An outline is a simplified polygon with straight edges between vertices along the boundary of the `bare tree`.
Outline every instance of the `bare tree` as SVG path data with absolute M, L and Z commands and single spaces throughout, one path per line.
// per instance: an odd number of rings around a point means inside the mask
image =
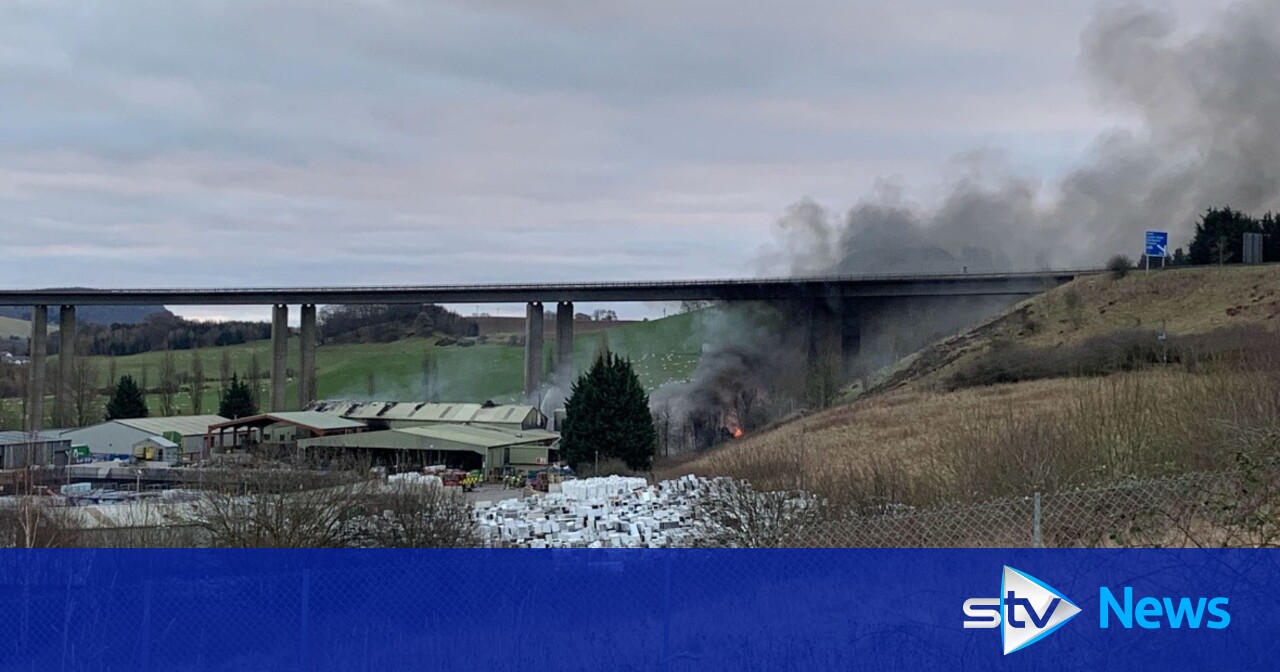
M 261 387 L 260 389 L 262 374 L 260 361 L 255 350 L 251 356 L 248 376 L 249 380 L 255 408 L 262 408 L 261 397 Z
M 81 349 L 81 356 L 77 357 L 72 373 L 73 377 L 72 384 L 75 419 L 76 426 L 85 426 L 101 418 L 102 410 L 99 382 L 99 370 L 96 361 L 90 357 L 86 356 L 87 348 L 82 342 Z
M 321 472 L 295 468 L 283 469 L 251 468 L 226 472 L 237 474 L 218 487 L 202 491 L 184 524 L 200 529 L 210 545 L 217 547 L 472 547 L 481 544 L 471 505 L 460 492 L 436 484 L 400 481 L 388 482 L 366 476 L 369 472 L 355 468 L 338 471 Z
M 424 349 L 421 362 L 422 378 L 423 399 L 428 402 L 438 402 L 440 394 L 437 369 L 436 356 L 430 349 Z
M 225 396 L 226 391 L 233 373 L 232 362 L 230 352 L 226 347 L 220 348 L 219 375 L 219 397 Z
M 359 545 L 367 547 L 450 548 L 475 547 L 481 545 L 472 507 L 465 496 L 457 490 L 430 483 L 399 482 L 388 485 L 388 493 L 370 496 L 368 509 L 370 515 L 359 521 L 360 534 Z
M 810 494 L 802 492 L 757 491 L 746 481 L 727 478 L 718 478 L 703 483 L 693 527 L 695 542 L 699 545 L 714 547 L 761 548 L 823 545 L 830 542 L 822 538 L 822 508 L 819 501 Z
M 353 510 L 358 512 L 365 486 L 348 475 L 320 475 L 290 470 L 247 469 L 239 482 L 203 491 L 188 522 L 206 531 L 214 547 L 256 548 L 330 548 L 351 546 L 352 531 L 349 523 Z
M 191 382 L 190 386 L 191 398 L 191 410 L 193 415 L 202 415 L 205 387 L 205 377 L 203 364 L 199 349 L 193 347 L 191 354 Z
M 74 546 L 77 526 L 66 507 L 55 506 L 52 497 L 41 493 L 37 485 L 36 470 L 29 466 L 14 473 L 12 483 L 16 493 L 0 511 L 0 538 L 8 539 L 13 546 L 20 548 L 50 548 Z M 34 442 L 34 433 L 29 439 Z
M 170 416 L 178 414 L 175 402 L 175 398 L 178 386 L 176 364 L 173 352 L 167 349 L 161 359 L 159 390 L 162 416 Z
M 670 457 L 671 437 L 673 426 L 673 411 L 669 402 L 664 402 L 651 409 L 658 438 L 658 452 L 665 457 Z
M 117 372 L 117 365 L 116 358 L 113 356 L 108 358 L 108 372 L 107 389 L 109 390 L 113 389 L 116 384 L 118 379 Z

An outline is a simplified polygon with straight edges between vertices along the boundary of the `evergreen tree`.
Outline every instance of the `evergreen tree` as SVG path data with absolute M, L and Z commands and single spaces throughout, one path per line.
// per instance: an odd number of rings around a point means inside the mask
M 1196 225 L 1193 239 L 1188 248 L 1189 262 L 1197 265 L 1212 264 L 1237 263 L 1242 262 L 1241 252 L 1244 232 L 1264 232 L 1262 223 L 1241 212 L 1228 207 L 1219 209 L 1215 208 L 1208 209 Z
M 106 408 L 105 420 L 136 418 L 144 418 L 148 416 L 148 411 L 143 394 L 131 375 L 124 375 L 115 386 Z
M 219 415 L 231 419 L 235 419 L 257 415 L 258 411 L 253 396 L 253 392 L 248 382 L 239 380 L 237 375 L 233 374 L 230 382 L 220 401 Z
M 606 351 L 574 384 L 565 406 L 566 416 L 561 442 L 561 454 L 572 467 L 593 460 L 597 451 L 601 456 L 622 459 L 631 470 L 650 470 L 657 443 L 657 437 L 649 407 L 648 398 L 630 362 Z

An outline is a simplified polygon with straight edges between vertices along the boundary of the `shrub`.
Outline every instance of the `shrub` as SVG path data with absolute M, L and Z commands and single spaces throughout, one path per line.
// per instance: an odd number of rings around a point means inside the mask
M 949 389 L 956 389 L 1047 378 L 1081 376 L 1100 376 L 1118 372 L 1138 370 L 1154 364 L 1180 361 L 1181 355 L 1178 343 L 1159 340 L 1156 331 L 1129 329 L 1091 337 L 1075 345 L 1058 347 L 1034 347 L 1011 345 L 991 349 L 954 373 L 949 380 Z
M 1119 279 L 1124 278 L 1133 268 L 1133 261 L 1127 256 L 1118 254 L 1109 258 L 1106 264 L 1106 269 L 1111 272 L 1113 279 Z

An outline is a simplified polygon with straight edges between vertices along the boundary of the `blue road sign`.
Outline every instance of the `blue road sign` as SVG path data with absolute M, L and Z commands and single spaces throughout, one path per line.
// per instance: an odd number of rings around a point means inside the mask
M 1168 233 L 1161 231 L 1147 231 L 1145 239 L 1145 255 L 1149 257 L 1163 257 L 1167 256 Z

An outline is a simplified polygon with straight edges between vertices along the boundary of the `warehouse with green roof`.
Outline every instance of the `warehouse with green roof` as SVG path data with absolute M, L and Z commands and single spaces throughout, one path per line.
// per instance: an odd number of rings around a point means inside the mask
M 375 464 L 397 467 L 401 469 L 433 465 L 444 465 L 468 470 L 480 469 L 487 475 L 496 475 L 508 470 L 520 471 L 541 468 L 557 460 L 556 445 L 559 435 L 543 429 L 519 429 L 441 423 L 298 440 L 299 451 L 314 455 L 342 453 L 369 460 Z

